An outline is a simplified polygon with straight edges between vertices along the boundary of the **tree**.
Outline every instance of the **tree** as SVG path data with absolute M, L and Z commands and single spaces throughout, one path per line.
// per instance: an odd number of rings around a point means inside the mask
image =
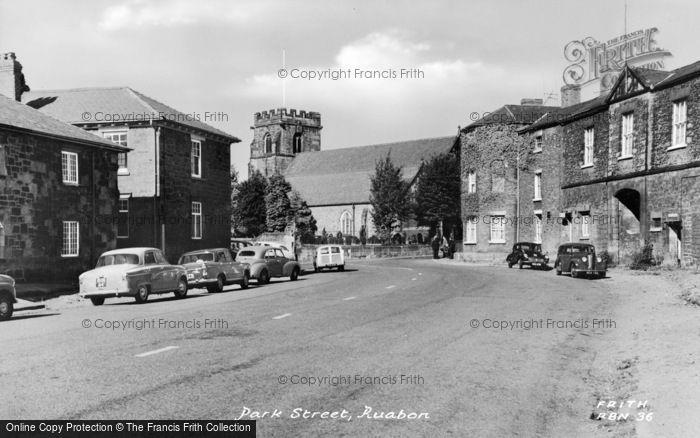
M 317 223 L 311 211 L 306 202 L 297 191 L 292 191 L 290 195 L 290 201 L 294 219 L 297 235 L 302 243 L 315 243 L 315 234 L 317 230 Z
M 233 202 L 233 209 L 234 223 L 237 231 L 245 235 L 252 236 L 258 235 L 264 231 L 266 220 L 266 205 L 265 198 L 267 191 L 267 182 L 264 176 L 260 172 L 256 170 L 247 180 L 239 184 Z
M 393 228 L 397 223 L 406 219 L 411 212 L 409 186 L 402 176 L 402 168 L 395 166 L 392 162 L 389 153 L 386 158 L 376 163 L 375 173 L 370 180 L 370 202 L 373 208 L 372 215 L 373 224 L 378 231 L 382 242 L 386 243 L 390 241 Z
M 239 191 L 239 174 L 232 164 L 231 166 L 230 171 L 231 199 L 231 228 L 232 236 L 235 232 L 236 228 L 236 221 L 237 199 Z
M 453 153 L 446 153 L 434 157 L 422 166 L 416 186 L 414 212 L 419 225 L 425 225 L 433 227 L 446 222 L 452 224 L 459 221 L 461 204 L 460 189 L 461 184 L 460 175 L 460 164 L 458 158 Z
M 268 185 L 268 190 L 265 198 L 267 215 L 266 220 L 267 230 L 273 232 L 280 232 L 285 231 L 287 225 L 291 223 L 294 217 L 288 193 L 291 192 L 291 186 L 282 175 L 276 174 L 269 178 Z

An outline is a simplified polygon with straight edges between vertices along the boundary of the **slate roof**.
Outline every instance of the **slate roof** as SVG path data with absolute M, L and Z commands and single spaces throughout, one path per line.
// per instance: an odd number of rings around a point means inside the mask
M 403 166 L 403 178 L 410 181 L 417 175 L 423 160 L 427 160 L 439 154 L 449 152 L 458 140 L 456 136 L 415 140 L 384 144 L 301 153 L 296 156 L 285 172 L 285 178 L 310 206 L 356 204 L 369 203 L 370 189 L 370 179 L 375 171 L 375 164 L 389 154 L 394 165 Z
M 121 151 L 126 151 L 130 150 L 82 129 L 61 121 L 28 106 L 0 94 L 0 127 L 4 126 L 13 129 L 18 129 L 25 132 L 47 136 L 65 141 Z
M 54 90 L 45 90 L 31 91 L 23 94 L 22 99 L 27 105 L 68 123 L 81 125 L 95 123 L 105 123 L 103 115 L 98 116 L 97 114 L 118 114 L 130 119 L 126 121 L 149 120 L 152 116 L 154 120 L 169 120 L 199 130 L 227 138 L 232 142 L 240 142 L 238 138 L 213 127 L 128 87 L 108 87 L 106 88 L 89 88 Z M 87 113 L 90 117 L 86 119 L 83 115 Z
M 557 108 L 553 106 L 535 105 L 512 105 L 508 104 L 492 112 L 488 113 L 484 116 L 462 129 L 462 132 L 466 132 L 480 126 L 495 124 L 531 124 L 540 118 L 544 114 Z

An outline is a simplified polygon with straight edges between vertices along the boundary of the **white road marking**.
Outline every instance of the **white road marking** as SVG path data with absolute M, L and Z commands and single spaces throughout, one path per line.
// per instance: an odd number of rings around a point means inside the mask
M 180 348 L 177 346 L 168 346 L 163 348 L 162 348 L 142 353 L 135 355 L 135 357 L 139 357 L 140 358 L 149 356 L 176 349 Z
M 356 296 L 349 296 L 351 297 L 347 297 L 342 300 L 347 301 L 351 300 L 356 299 Z
M 387 286 L 386 289 L 391 289 L 397 286 L 393 285 L 389 285 L 391 286 Z
M 292 315 L 291 313 L 286 313 L 281 315 L 271 318 L 277 320 L 285 318 Z

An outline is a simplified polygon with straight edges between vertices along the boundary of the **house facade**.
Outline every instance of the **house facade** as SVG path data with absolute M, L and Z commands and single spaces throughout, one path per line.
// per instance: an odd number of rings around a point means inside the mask
M 23 97 L 24 102 L 46 114 L 72 124 L 102 138 L 131 149 L 128 154 L 120 154 L 118 162 L 118 210 L 114 220 L 117 225 L 117 247 L 148 246 L 161 248 L 170 262 L 175 262 L 183 252 L 200 248 L 227 246 L 230 239 L 231 190 L 230 179 L 230 146 L 239 139 L 210 126 L 189 114 L 182 113 L 128 87 L 33 91 Z
M 2 76 L 0 94 L 0 271 L 28 281 L 41 281 L 45 280 L 75 282 L 79 273 L 92 268 L 101 253 L 115 247 L 117 240 L 117 226 L 112 220 L 118 211 L 117 163 L 119 154 L 128 152 L 127 148 L 95 136 L 83 130 L 50 117 L 17 101 L 27 88 L 21 75 L 21 67 L 12 53 L 0 56 L 0 76 Z
M 626 67 L 613 87 L 605 96 L 554 111 L 546 118 L 525 128 L 522 133 L 530 143 L 538 136 L 557 138 L 561 155 L 552 155 L 550 165 L 560 164 L 560 190 L 548 191 L 553 211 L 558 202 L 558 222 L 546 231 L 544 239 L 549 242 L 585 241 L 595 244 L 598 249 L 607 251 L 613 259 L 625 263 L 646 244 L 653 245 L 655 258 L 671 264 L 694 264 L 700 255 L 700 197 L 700 146 L 697 142 L 700 117 L 700 62 L 668 72 Z

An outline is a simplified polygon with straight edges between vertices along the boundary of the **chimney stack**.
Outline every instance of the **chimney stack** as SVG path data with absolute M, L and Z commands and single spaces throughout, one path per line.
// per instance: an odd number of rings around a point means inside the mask
M 522 98 L 520 104 L 522 106 L 542 106 L 543 104 L 543 99 L 529 98 Z
M 0 55 L 0 93 L 10 98 L 20 102 L 22 93 L 30 90 L 26 83 L 22 70 L 22 66 L 16 59 L 15 53 L 9 52 Z
M 581 89 L 579 85 L 572 85 L 568 84 L 561 87 L 561 107 L 568 107 L 580 103 L 581 99 Z

